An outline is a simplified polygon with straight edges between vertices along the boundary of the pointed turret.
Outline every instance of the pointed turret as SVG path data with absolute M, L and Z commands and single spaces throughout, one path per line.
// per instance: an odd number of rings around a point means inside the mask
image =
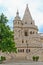
M 27 3 L 26 8 L 22 21 L 25 27 L 25 23 L 27 27 L 36 29 L 37 31 L 38 29 L 36 25 L 35 25 L 34 21 L 31 16 L 28 6 L 28 5 Z
M 19 13 L 17 9 L 15 20 L 20 20 Z
M 24 12 L 23 21 L 25 22 L 29 22 L 27 23 L 31 22 L 30 23 L 32 22 L 32 18 L 28 7 L 28 3 L 26 6 L 25 14 Z

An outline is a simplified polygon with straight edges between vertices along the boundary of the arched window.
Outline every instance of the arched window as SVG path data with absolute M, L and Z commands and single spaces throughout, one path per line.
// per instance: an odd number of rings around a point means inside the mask
M 33 33 L 34 35 L 34 32 Z
M 28 32 L 26 30 L 24 34 L 26 35 L 24 36 L 28 36 Z
M 30 48 L 29 51 L 30 53 Z
M 24 52 L 24 48 L 22 51 Z
M 30 34 L 32 34 L 32 31 L 30 31 Z
M 24 52 L 24 49 L 18 49 L 18 52 Z
M 30 49 L 26 49 L 26 53 L 29 53 L 30 51 Z

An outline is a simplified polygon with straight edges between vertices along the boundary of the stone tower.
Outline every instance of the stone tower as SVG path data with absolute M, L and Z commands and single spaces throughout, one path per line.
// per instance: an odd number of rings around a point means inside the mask
M 34 21 L 31 16 L 28 6 L 28 5 L 27 3 L 26 8 L 22 21 L 19 15 L 19 12 L 17 10 L 16 16 L 13 23 L 14 25 L 14 39 L 16 43 L 17 51 L 16 58 L 19 59 L 23 59 L 21 60 L 25 59 L 32 60 L 32 57 L 35 56 L 39 56 L 40 58 L 39 60 L 41 60 L 41 53 L 43 53 L 41 51 L 42 47 L 41 38 L 40 40 L 40 35 L 38 34 L 38 30 L 37 26 L 36 26 Z

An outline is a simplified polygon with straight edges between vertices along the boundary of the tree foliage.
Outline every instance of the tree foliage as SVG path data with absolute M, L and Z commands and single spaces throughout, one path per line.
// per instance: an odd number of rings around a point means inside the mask
M 13 34 L 13 30 L 12 32 L 7 24 L 8 20 L 7 17 L 5 17 L 3 13 L 0 15 L 0 50 L 2 50 L 2 52 L 16 52 L 16 50 L 15 43 L 13 37 L 14 39 Z

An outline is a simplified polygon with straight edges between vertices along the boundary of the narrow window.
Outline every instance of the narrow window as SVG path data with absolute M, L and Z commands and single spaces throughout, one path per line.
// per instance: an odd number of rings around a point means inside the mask
M 28 36 L 28 34 L 25 30 L 25 36 Z
M 34 35 L 34 32 L 33 33 Z
M 23 43 L 24 43 L 23 39 L 22 42 Z
M 30 48 L 29 51 L 30 53 Z
M 23 51 L 24 53 L 24 48 Z

